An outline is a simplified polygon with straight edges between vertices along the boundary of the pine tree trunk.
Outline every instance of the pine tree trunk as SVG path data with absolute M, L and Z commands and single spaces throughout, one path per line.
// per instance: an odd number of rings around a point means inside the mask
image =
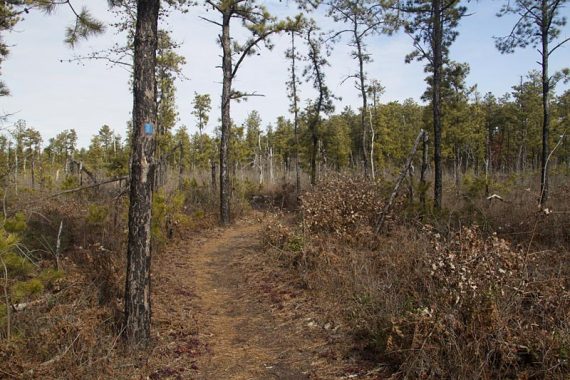
M 317 129 L 317 122 L 315 121 L 311 123 L 311 139 L 312 143 L 311 158 L 311 185 L 316 185 L 317 169 L 317 163 L 318 141 L 318 137 L 316 129 Z
M 157 29 L 160 0 L 139 0 L 137 7 L 137 20 L 134 47 L 134 78 L 133 133 L 131 163 L 130 194 L 126 285 L 125 296 L 125 336 L 130 347 L 148 345 L 150 338 L 151 316 L 150 282 L 151 248 L 151 224 L 152 184 L 154 176 L 154 165 L 153 158 L 155 146 L 154 127 L 156 123 L 155 73 L 157 41 Z
M 375 133 L 373 123 L 372 115 L 372 111 L 370 109 L 369 111 L 369 118 L 370 124 L 369 122 L 370 130 L 370 167 L 371 177 L 374 182 L 375 178 L 375 168 L 374 157 L 375 157 L 374 153 Z
M 215 193 L 217 189 L 217 187 L 216 182 L 217 184 L 216 177 L 216 164 L 214 160 L 211 160 L 211 185 L 212 193 Z
M 361 40 L 358 35 L 357 24 L 355 21 L 353 31 L 357 49 L 357 55 L 359 66 L 358 78 L 359 82 L 360 92 L 362 99 L 362 106 L 360 122 L 362 134 L 361 138 L 363 157 L 364 174 L 367 179 L 370 175 L 369 168 L 368 147 L 367 134 L 367 129 L 365 123 L 367 111 L 367 98 L 365 82 L 364 63 Z
M 295 31 L 291 32 L 292 40 L 292 67 L 291 65 L 292 83 L 293 109 L 294 115 L 294 127 L 295 155 L 295 165 L 296 187 L 296 195 L 299 196 L 301 189 L 300 169 L 299 152 L 298 122 L 298 107 L 297 90 L 296 67 L 295 62 L 296 58 L 295 43 Z
M 549 105 L 550 101 L 550 83 L 548 62 L 549 50 L 549 37 L 547 20 L 549 20 L 547 4 L 547 0 L 542 0 L 542 16 L 543 22 L 541 35 L 542 33 L 542 92 L 543 97 L 542 101 L 543 109 L 542 151 L 541 154 L 541 187 L 540 206 L 543 207 L 548 199 L 549 191 L 548 166 L 549 146 L 549 135 L 550 113 Z
M 223 14 L 222 40 L 223 58 L 222 66 L 223 76 L 222 103 L 221 137 L 220 144 L 220 224 L 225 225 L 230 225 L 230 186 L 228 166 L 229 158 L 229 142 L 231 130 L 230 104 L 231 98 L 232 74 L 232 58 L 230 32 L 230 28 L 231 14 Z
M 33 190 L 35 187 L 35 159 L 34 155 L 36 154 L 32 154 L 31 163 L 31 186 Z
M 434 139 L 434 209 L 441 209 L 442 205 L 442 173 L 441 150 L 441 131 L 442 127 L 441 110 L 441 87 L 443 59 L 442 42 L 443 36 L 442 13 L 442 7 L 441 0 L 432 0 L 433 12 L 433 34 L 432 38 L 433 64 L 433 90 L 432 96 Z
M 491 149 L 492 129 L 490 121 L 487 127 L 487 131 L 485 145 L 485 195 L 489 197 L 489 183 L 492 169 L 491 165 L 492 155 Z
M 183 177 L 185 169 L 184 156 L 184 148 L 182 143 L 181 141 L 179 156 L 179 163 L 178 184 L 178 189 L 180 192 L 183 188 Z

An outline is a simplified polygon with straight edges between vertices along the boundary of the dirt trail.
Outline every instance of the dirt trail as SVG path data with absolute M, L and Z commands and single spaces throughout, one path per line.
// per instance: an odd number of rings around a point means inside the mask
M 241 221 L 226 229 L 216 229 L 200 237 L 184 236 L 154 263 L 154 324 L 160 338 L 147 365 L 150 379 L 237 379 L 277 379 L 290 380 L 346 378 L 332 375 L 330 363 L 332 358 L 326 356 L 326 348 L 331 339 L 331 332 L 320 327 L 300 309 L 295 293 L 277 279 L 270 282 L 260 278 L 255 257 L 261 250 L 260 233 L 262 222 L 253 220 Z

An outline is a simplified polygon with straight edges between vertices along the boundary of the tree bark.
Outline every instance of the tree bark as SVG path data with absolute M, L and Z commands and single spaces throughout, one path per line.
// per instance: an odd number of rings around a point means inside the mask
M 432 97 L 433 117 L 434 139 L 434 209 L 441 209 L 442 205 L 442 173 L 441 150 L 441 132 L 442 128 L 441 109 L 441 86 L 443 59 L 443 40 L 442 9 L 441 0 L 432 0 L 433 12 L 433 35 L 432 39 L 433 63 L 433 76 Z
M 485 144 L 485 195 L 489 197 L 489 184 L 491 173 L 492 168 L 491 164 L 492 156 L 491 146 L 492 132 L 492 125 L 490 121 L 488 121 L 486 137 Z
M 319 94 L 313 113 L 314 113 L 310 118 L 309 126 L 311 133 L 312 148 L 311 155 L 311 185 L 316 185 L 317 179 L 317 164 L 318 144 L 319 140 L 318 135 L 318 127 L 320 123 L 320 114 L 323 107 L 324 97 L 323 88 L 324 90 L 324 85 L 321 74 L 322 68 L 316 53 L 318 49 L 315 41 L 311 39 L 311 31 L 309 31 L 307 38 L 309 44 L 309 48 L 314 52 L 311 55 L 312 64 L 315 71 L 315 77 L 316 77 Z
M 550 106 L 550 93 L 549 62 L 549 28 L 550 18 L 548 14 L 548 5 L 546 0 L 542 0 L 542 18 L 543 22 L 541 27 L 542 47 L 542 93 L 543 97 L 542 101 L 543 109 L 542 153 L 541 154 L 541 183 L 540 206 L 543 207 L 548 199 L 549 191 L 548 164 L 549 148 L 549 144 Z
M 357 50 L 357 55 L 359 67 L 358 77 L 361 96 L 362 98 L 362 106 L 360 122 L 361 126 L 362 136 L 361 136 L 363 164 L 364 168 L 364 174 L 367 179 L 370 176 L 369 169 L 368 146 L 367 137 L 367 130 L 365 120 L 367 113 L 367 97 L 365 83 L 366 80 L 364 70 L 364 60 L 362 48 L 362 42 L 358 32 L 358 24 L 355 18 L 353 32 Z
M 229 156 L 229 142 L 231 130 L 230 106 L 231 98 L 232 74 L 232 56 L 231 49 L 230 28 L 231 14 L 228 12 L 223 14 L 222 31 L 222 38 L 223 60 L 222 64 L 223 78 L 222 101 L 221 139 L 220 144 L 220 221 L 221 225 L 230 225 L 230 185 L 228 168 Z
M 134 46 L 134 69 L 133 82 L 134 86 L 133 127 L 128 235 L 126 288 L 125 293 L 125 337 L 131 347 L 148 345 L 150 338 L 151 316 L 151 279 L 150 275 L 151 255 L 151 227 L 152 185 L 155 169 L 153 159 L 155 144 L 155 128 L 157 119 L 155 75 L 157 40 L 157 29 L 160 0 L 139 0 L 137 4 L 137 19 Z
M 298 108 L 297 89 L 296 68 L 295 33 L 293 30 L 291 33 L 292 39 L 291 43 L 292 59 L 291 69 L 292 79 L 292 93 L 293 101 L 294 123 L 295 158 L 296 191 L 296 195 L 299 196 L 300 194 L 301 188 L 300 169 L 299 154 L 298 119 Z

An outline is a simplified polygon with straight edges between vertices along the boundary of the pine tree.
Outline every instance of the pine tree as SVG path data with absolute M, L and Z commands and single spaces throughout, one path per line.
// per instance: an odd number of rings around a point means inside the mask
M 496 46 L 501 53 L 513 53 L 516 48 L 525 48 L 529 46 L 538 50 L 541 58 L 539 62 L 542 73 L 542 107 L 543 111 L 542 130 L 541 175 L 541 190 L 539 202 L 542 208 L 548 199 L 549 191 L 548 166 L 548 158 L 550 154 L 549 145 L 549 138 L 551 118 L 550 105 L 551 92 L 556 84 L 556 76 L 551 76 L 549 70 L 549 59 L 552 54 L 570 40 L 570 38 L 560 40 L 561 28 L 565 26 L 567 20 L 561 13 L 568 0 L 515 0 L 506 2 L 497 16 L 503 16 L 513 14 L 519 17 L 508 36 L 496 38 Z
M 438 209 L 442 208 L 442 173 L 443 169 L 442 160 L 442 104 L 441 99 L 443 68 L 448 61 L 449 49 L 458 34 L 456 28 L 460 19 L 466 14 L 466 7 L 459 6 L 460 0 L 409 0 L 401 7 L 410 17 L 405 26 L 406 32 L 413 36 L 415 51 L 406 57 L 407 63 L 414 59 L 427 61 L 426 71 L 430 73 L 432 78 L 431 105 L 433 114 L 434 144 L 434 208 Z
M 231 129 L 231 116 L 230 109 L 231 101 L 257 95 L 253 93 L 244 93 L 233 89 L 233 82 L 241 65 L 247 57 L 257 52 L 262 44 L 267 48 L 272 48 L 269 38 L 273 34 L 287 30 L 291 28 L 291 22 L 280 22 L 268 12 L 264 6 L 253 0 L 225 0 L 221 1 L 207 0 L 204 2 L 219 13 L 222 18 L 221 22 L 208 19 L 205 20 L 218 26 L 222 29 L 219 39 L 222 47 L 222 71 L 223 75 L 221 107 L 222 111 L 221 120 L 220 153 L 220 221 L 222 225 L 228 225 L 230 221 L 230 177 L 228 165 Z M 244 43 L 240 43 L 231 37 L 231 22 L 234 18 L 239 20 L 248 32 L 250 36 Z
M 134 46 L 134 72 L 133 93 L 134 97 L 133 114 L 133 128 L 130 185 L 127 255 L 127 267 L 125 297 L 125 336 L 130 346 L 147 346 L 150 338 L 151 302 L 150 296 L 151 228 L 152 185 L 154 177 L 154 156 L 157 115 L 157 107 L 155 94 L 156 84 L 156 54 L 158 42 L 158 20 L 160 0 L 139 0 L 137 4 L 137 19 Z

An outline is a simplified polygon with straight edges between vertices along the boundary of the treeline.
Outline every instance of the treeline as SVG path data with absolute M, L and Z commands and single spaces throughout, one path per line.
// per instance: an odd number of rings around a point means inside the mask
M 470 170 L 476 174 L 498 172 L 504 173 L 540 169 L 542 111 L 541 106 L 541 82 L 538 72 L 532 72 L 511 88 L 511 92 L 499 97 L 489 93 L 483 96 L 473 87 L 466 86 L 463 78 L 453 77 L 444 93 L 443 156 L 446 168 L 458 178 L 460 174 Z M 366 118 L 372 132 L 373 144 L 364 147 L 362 143 L 361 110 L 354 110 L 348 107 L 324 120 L 318 129 L 318 172 L 350 170 L 356 172 L 363 172 L 363 150 L 368 148 L 371 159 L 371 175 L 375 177 L 403 163 L 420 128 L 430 130 L 431 108 L 409 99 L 402 102 L 370 105 Z M 34 187 L 48 187 L 67 173 L 81 170 L 80 165 L 102 177 L 114 177 L 128 174 L 128 161 L 130 154 L 130 132 L 124 138 L 105 124 L 92 138 L 89 147 L 78 147 L 76 130 L 65 130 L 44 142 L 40 132 L 20 119 L 8 134 L 0 137 L 0 156 L 4 174 L 29 174 Z M 272 183 L 293 178 L 295 167 L 295 138 L 293 122 L 284 116 L 269 124 L 262 120 L 259 112 L 253 110 L 241 124 L 233 123 L 230 150 L 230 167 L 233 173 L 246 173 L 249 179 L 263 183 Z M 208 95 L 195 95 L 196 114 L 200 114 L 198 132 L 190 134 L 185 127 L 165 129 L 159 137 L 159 146 L 162 153 L 164 167 L 182 168 L 189 176 L 200 174 L 218 169 L 219 128 L 213 136 L 203 132 L 203 122 L 209 118 L 209 102 L 203 107 Z M 563 143 L 570 121 L 570 90 L 553 98 L 552 111 L 553 116 L 551 142 L 554 149 L 549 165 L 569 164 L 570 147 Z M 312 144 L 307 112 L 301 112 L 299 120 L 299 163 L 304 172 L 309 172 Z

